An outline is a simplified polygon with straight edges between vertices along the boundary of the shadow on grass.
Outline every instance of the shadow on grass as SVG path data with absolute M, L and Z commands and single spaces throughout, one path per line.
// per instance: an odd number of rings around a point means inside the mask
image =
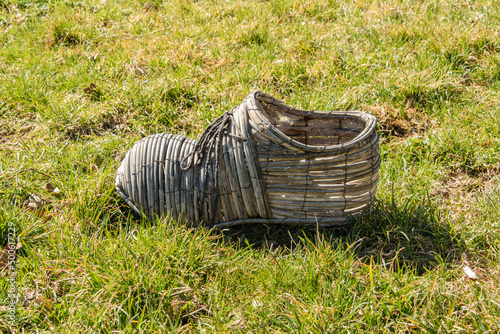
M 398 202 L 394 200 L 380 200 L 375 203 L 372 213 L 354 221 L 349 225 L 337 228 L 294 227 L 285 225 L 247 224 L 221 230 L 213 230 L 212 233 L 219 235 L 223 242 L 234 247 L 249 247 L 253 249 L 270 251 L 275 250 L 284 254 L 292 252 L 301 245 L 311 242 L 315 245 L 319 241 L 329 243 L 333 249 L 348 250 L 356 256 L 360 261 L 368 263 L 372 261 L 391 270 L 411 270 L 420 275 L 439 266 L 458 262 L 465 251 L 465 246 L 461 236 L 444 216 L 431 202 L 414 199 L 410 199 L 403 202 Z M 136 217 L 131 219 L 141 225 L 152 223 L 146 220 Z M 130 217 L 130 211 L 127 206 L 122 206 L 121 215 Z M 120 233 L 119 223 L 115 232 Z
M 340 249 L 349 249 L 363 262 L 368 262 L 373 258 L 374 262 L 391 270 L 415 270 L 419 275 L 440 265 L 458 261 L 465 250 L 463 243 L 451 224 L 445 220 L 435 207 L 428 203 L 423 203 L 410 200 L 404 203 L 399 204 L 393 201 L 380 201 L 376 202 L 372 213 L 354 221 L 351 225 L 338 228 L 303 228 L 284 226 L 250 225 L 235 227 L 222 231 L 229 243 L 238 243 L 243 246 L 249 245 L 256 249 L 280 249 L 284 252 L 289 252 L 305 240 L 309 240 L 315 243 L 321 239 Z

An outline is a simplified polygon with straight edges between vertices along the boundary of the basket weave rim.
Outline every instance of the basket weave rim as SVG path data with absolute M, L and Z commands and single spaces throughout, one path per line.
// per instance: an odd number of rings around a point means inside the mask
M 266 93 L 259 91 L 253 91 L 249 97 L 250 107 L 261 111 L 258 105 L 259 99 L 271 101 L 270 103 L 284 107 L 293 112 L 304 116 L 308 116 L 316 114 L 326 116 L 341 116 L 358 120 L 364 121 L 364 128 L 356 137 L 342 144 L 324 145 L 307 145 L 291 138 L 278 129 L 265 117 L 261 117 L 261 123 L 258 127 L 263 131 L 267 130 L 273 133 L 279 138 L 298 151 L 315 152 L 334 152 L 348 150 L 357 146 L 371 135 L 376 129 L 377 118 L 372 115 L 361 111 L 310 111 L 297 109 L 289 106 L 281 101 Z

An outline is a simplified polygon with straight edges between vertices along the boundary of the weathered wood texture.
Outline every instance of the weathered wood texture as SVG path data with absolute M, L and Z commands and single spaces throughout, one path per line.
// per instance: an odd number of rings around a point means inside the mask
M 216 225 L 221 227 L 244 223 L 264 223 L 330 226 L 345 224 L 350 218 L 368 211 L 375 196 L 380 160 L 375 117 L 362 112 L 314 111 L 304 111 L 292 108 L 262 92 L 254 92 L 245 99 L 242 104 L 219 118 L 206 131 L 198 141 L 175 135 L 159 134 L 147 137 L 140 141 L 127 153 L 117 174 L 116 187 L 126 202 L 137 212 L 153 218 L 169 215 L 192 225 Z

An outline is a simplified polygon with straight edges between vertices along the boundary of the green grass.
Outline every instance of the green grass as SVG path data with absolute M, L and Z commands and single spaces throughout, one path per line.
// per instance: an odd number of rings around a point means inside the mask
M 19 332 L 160 332 L 343 333 L 364 332 L 495 333 L 500 331 L 500 174 L 500 4 L 496 1 L 343 0 L 295 1 L 88 1 L 0 0 L 0 246 L 6 246 L 8 223 L 15 223 L 22 248 L 18 251 L 17 284 L 19 295 L 15 325 Z M 304 229 L 270 226 L 245 226 L 219 231 L 186 228 L 169 219 L 154 224 L 133 215 L 114 190 L 114 174 L 126 151 L 142 136 L 166 131 L 196 138 L 211 121 L 243 100 L 252 90 L 263 90 L 298 108 L 324 110 L 363 110 L 379 117 L 382 162 L 377 198 L 372 214 L 342 229 Z M 8 282 L 3 271 L 0 292 L 0 330 L 15 331 L 8 323 Z M 462 270 L 467 265 L 480 276 L 471 281 Z M 43 208 L 34 212 L 26 206 L 38 197 Z M 61 189 L 59 193 L 45 190 L 48 182 Z

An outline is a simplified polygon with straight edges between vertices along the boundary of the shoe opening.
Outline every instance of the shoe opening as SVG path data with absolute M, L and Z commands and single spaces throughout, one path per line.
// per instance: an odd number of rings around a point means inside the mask
M 262 112 L 272 125 L 287 136 L 299 142 L 307 145 L 322 146 L 336 145 L 345 143 L 354 139 L 362 132 L 366 125 L 365 120 L 340 113 L 331 113 L 308 111 L 300 110 L 276 104 L 269 104 L 262 100 L 259 100 Z

